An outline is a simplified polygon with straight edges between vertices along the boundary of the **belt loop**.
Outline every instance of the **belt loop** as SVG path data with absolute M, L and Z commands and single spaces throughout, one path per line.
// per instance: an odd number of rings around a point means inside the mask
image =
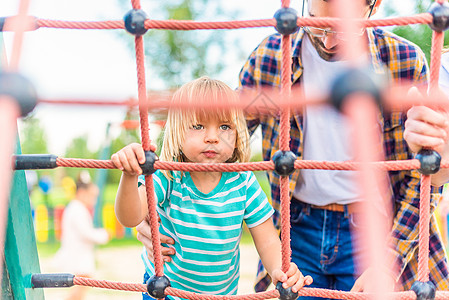
M 349 217 L 348 205 L 344 205 L 344 217 L 347 218 Z
M 306 204 L 305 207 L 305 212 L 307 216 L 309 216 L 311 211 L 311 205 L 310 204 Z

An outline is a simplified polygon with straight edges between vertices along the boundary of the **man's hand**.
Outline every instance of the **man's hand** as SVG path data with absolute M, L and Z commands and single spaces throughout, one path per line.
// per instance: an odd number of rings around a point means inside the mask
M 379 291 L 379 284 L 383 284 L 385 288 L 384 292 L 390 292 L 394 291 L 395 284 L 395 280 L 392 275 L 391 271 L 386 269 L 382 269 L 382 271 L 376 270 L 377 275 L 373 269 L 374 268 L 368 268 L 356 281 L 353 286 L 350 292 L 360 292 L 373 293 Z M 380 278 L 384 279 L 381 281 L 378 279 Z
M 154 263 L 153 250 L 152 240 L 150 227 L 148 222 L 144 219 L 140 224 L 136 226 L 137 234 L 137 238 L 145 247 L 147 251 L 149 260 Z M 168 262 L 172 261 L 170 256 L 175 254 L 174 248 L 161 247 L 161 252 L 163 257 L 163 261 Z M 161 243 L 171 244 L 172 245 L 174 244 L 174 240 L 169 237 L 164 235 L 160 235 L 160 239 Z
M 412 151 L 416 153 L 424 147 L 434 149 L 440 153 L 447 147 L 449 132 L 449 116 L 447 112 L 443 110 L 439 110 L 423 106 L 414 106 L 407 111 L 407 119 L 405 123 L 404 138 Z M 413 95 L 418 97 L 422 96 L 416 88 L 413 87 L 409 90 L 408 95 Z

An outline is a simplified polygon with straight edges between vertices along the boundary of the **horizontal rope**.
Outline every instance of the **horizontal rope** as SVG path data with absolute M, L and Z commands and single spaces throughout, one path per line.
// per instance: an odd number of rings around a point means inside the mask
M 188 163 L 174 162 L 156 161 L 154 165 L 154 169 L 167 170 L 189 171 L 198 172 L 228 172 L 251 171 L 270 171 L 274 170 L 274 163 L 271 161 L 265 161 L 242 163 Z M 356 170 L 360 168 L 360 163 L 351 161 L 341 162 L 301 160 L 295 160 L 295 169 L 310 169 L 333 170 Z M 58 157 L 56 161 L 58 167 L 85 168 L 108 169 L 116 169 L 111 160 L 78 159 L 76 158 L 62 158 Z M 387 161 L 374 162 L 370 163 L 372 167 L 387 171 L 411 170 L 420 168 L 419 160 L 415 159 L 409 160 Z M 440 168 L 449 168 L 449 161 L 443 161 Z
M 171 93 L 167 92 L 159 93 L 149 93 L 147 106 L 150 111 L 166 110 L 172 108 L 186 109 L 191 108 L 213 109 L 214 108 L 235 108 L 242 109 L 248 113 L 276 115 L 283 109 L 289 108 L 294 111 L 299 111 L 306 105 L 320 105 L 329 102 L 325 97 L 309 97 L 305 100 L 302 88 L 293 88 L 290 97 L 282 97 L 278 90 L 272 89 L 250 89 L 242 91 L 238 102 L 225 105 L 220 101 L 212 103 L 173 103 L 170 101 Z M 402 84 L 392 86 L 386 89 L 383 93 L 383 107 L 392 111 L 404 111 L 408 108 L 414 105 L 423 105 L 424 102 L 428 107 L 449 108 L 449 104 L 448 97 L 441 92 L 435 92 L 430 96 L 424 91 L 420 94 L 407 94 L 412 85 L 406 85 Z M 99 105 L 122 106 L 135 106 L 139 103 L 133 98 L 123 101 L 93 100 L 71 99 L 60 100 L 58 99 L 39 99 L 38 103 L 50 104 L 77 105 Z
M 145 22 L 145 28 L 150 29 L 188 30 L 236 29 L 266 27 L 274 27 L 276 24 L 275 18 L 270 19 L 244 20 L 222 21 L 218 22 L 210 21 L 203 22 L 199 21 L 181 20 L 157 20 L 147 19 Z M 70 21 L 43 19 L 35 18 L 35 26 L 29 26 L 27 30 L 35 30 L 39 28 L 77 29 L 86 30 L 97 29 L 124 29 L 124 24 L 123 20 L 96 21 Z M 395 25 L 402 26 L 413 24 L 428 24 L 432 22 L 433 18 L 430 13 L 416 14 L 418 15 L 380 19 L 375 20 L 357 19 L 354 21 L 361 27 L 368 27 L 391 26 Z M 297 23 L 298 26 L 330 27 L 335 27 L 342 20 L 339 18 L 299 17 Z M 9 31 L 9 28 L 4 28 L 5 31 Z
M 261 293 L 242 295 L 211 295 L 201 294 L 184 291 L 170 287 L 167 287 L 165 291 L 167 295 L 197 300 L 213 299 L 220 300 L 231 300 L 244 299 L 257 300 L 278 298 L 280 293 L 276 290 L 273 290 Z M 126 283 L 95 279 L 75 276 L 73 282 L 76 285 L 86 286 L 109 289 L 138 292 L 147 292 L 146 285 L 139 283 Z M 311 296 L 323 298 L 343 299 L 352 300 L 367 300 L 372 299 L 373 294 L 365 293 L 360 293 L 314 288 L 309 288 L 305 287 L 298 292 L 299 296 Z M 403 292 L 388 293 L 388 299 L 415 300 L 417 295 L 412 291 L 407 291 Z M 449 292 L 443 291 L 437 291 L 435 299 L 440 300 L 445 299 L 449 299 Z

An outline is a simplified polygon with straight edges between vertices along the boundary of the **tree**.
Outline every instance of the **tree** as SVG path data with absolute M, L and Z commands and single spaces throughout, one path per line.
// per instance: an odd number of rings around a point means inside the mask
M 161 30 L 149 30 L 144 37 L 146 57 L 151 61 L 149 71 L 158 81 L 162 81 L 166 88 L 171 88 L 204 75 L 214 76 L 220 73 L 226 65 L 226 54 L 236 42 L 229 43 L 229 39 L 225 39 L 227 33 L 223 31 L 203 31 L 199 34 L 195 31 Z M 159 6 L 154 8 L 149 17 L 154 19 L 195 20 L 201 19 L 208 20 L 216 20 L 217 16 L 229 20 L 238 16 L 237 11 L 223 11 L 220 1 L 195 0 L 168 0 L 160 2 Z M 237 47 L 232 47 L 234 52 Z
M 426 56 L 428 62 L 430 63 L 431 55 L 431 51 L 432 31 L 428 25 L 420 24 L 422 25 L 395 26 L 392 30 L 392 32 L 418 45 L 422 49 Z M 432 0 L 419 0 L 415 1 L 410 1 L 406 3 L 414 6 L 413 12 L 417 14 L 427 12 L 430 6 L 434 1 Z M 397 6 L 397 3 L 393 1 L 383 1 L 386 3 L 383 3 L 386 15 L 390 17 L 401 16 L 400 11 Z M 449 37 L 446 31 L 445 38 L 445 44 L 449 43 Z
M 40 120 L 31 115 L 23 120 L 20 132 L 21 145 L 23 154 L 43 154 L 48 153 L 47 142 L 47 136 L 43 127 L 41 124 Z
M 97 158 L 98 154 L 98 150 L 94 151 L 89 150 L 88 145 L 88 135 L 84 133 L 84 135 L 74 138 L 71 142 L 67 148 L 65 153 L 65 157 L 72 158 L 79 158 L 90 159 Z M 79 169 L 67 168 L 66 173 L 69 176 L 76 179 L 81 170 Z M 88 169 L 92 179 L 94 178 L 94 171 L 96 170 Z

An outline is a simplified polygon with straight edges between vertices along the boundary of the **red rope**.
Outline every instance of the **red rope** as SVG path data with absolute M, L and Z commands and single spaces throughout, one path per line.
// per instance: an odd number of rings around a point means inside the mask
M 149 129 L 148 112 L 146 92 L 145 72 L 144 59 L 143 37 L 140 36 L 135 38 L 136 61 L 137 67 L 138 83 L 139 110 L 141 129 L 141 134 L 142 146 L 144 151 L 150 151 L 151 141 L 149 134 Z M 158 218 L 156 210 L 156 201 L 154 196 L 152 175 L 145 175 L 147 201 L 152 238 L 155 273 L 156 276 L 163 276 L 163 265 L 159 232 L 158 227 Z M 133 7 L 140 7 L 140 2 L 137 0 L 133 0 Z
M 430 94 L 438 90 L 439 71 L 441 63 L 441 55 L 444 42 L 444 32 L 437 32 L 433 31 L 432 41 L 431 54 L 430 80 L 429 84 L 430 90 Z
M 137 10 L 141 9 L 141 5 L 140 0 L 131 0 L 131 2 L 133 9 L 136 9 Z
M 170 287 L 165 290 L 165 294 L 195 300 L 211 299 L 222 300 L 228 300 L 251 299 L 257 300 L 262 299 L 271 299 L 279 297 L 279 293 L 277 290 L 273 290 L 261 293 L 245 295 L 205 295 L 184 291 Z M 140 292 L 146 292 L 146 285 L 139 283 L 126 283 L 94 279 L 75 276 L 73 281 L 75 285 L 88 286 L 100 288 Z M 343 299 L 352 300 L 367 300 L 372 299 L 373 295 L 368 293 L 358 293 L 316 288 L 302 288 L 298 293 L 300 297 L 311 296 L 323 298 Z M 416 300 L 416 294 L 411 291 L 407 291 L 403 292 L 389 293 L 387 299 Z M 449 292 L 445 291 L 437 291 L 435 299 L 440 300 L 449 299 Z
M 112 21 L 65 21 L 59 20 L 37 19 L 36 22 L 38 28 L 48 28 L 71 29 L 81 29 L 85 30 L 92 29 L 124 29 L 124 23 L 122 20 Z
M 418 264 L 418 280 L 424 282 L 429 281 L 429 236 L 430 232 L 429 228 L 430 218 L 430 196 L 431 188 L 430 190 L 431 179 L 430 175 L 422 175 L 421 179 L 420 196 L 419 221 L 419 241 Z
M 279 297 L 279 293 L 277 290 L 273 290 L 260 293 L 241 295 L 212 295 L 200 294 L 181 290 L 170 287 L 168 287 L 165 291 L 166 294 L 169 295 L 186 299 L 199 300 L 213 299 L 218 300 L 241 300 L 245 299 L 254 300 L 271 299 Z
M 73 282 L 75 285 L 95 287 L 99 288 L 119 290 L 127 291 L 142 292 L 146 292 L 147 290 L 145 285 L 140 283 L 127 283 L 117 282 L 105 280 L 101 280 L 89 278 L 74 276 Z
M 242 295 L 208 295 L 200 294 L 184 291 L 170 287 L 168 287 L 164 292 L 168 295 L 196 300 L 214 299 L 217 300 L 235 300 L 246 299 L 257 300 L 278 298 L 280 293 L 276 290 L 273 290 L 261 293 Z M 100 280 L 75 276 L 73 281 L 75 285 L 88 286 L 100 288 L 138 292 L 146 292 L 146 285 L 139 283 L 126 283 L 104 280 Z M 300 297 L 309 296 L 324 298 L 355 300 L 367 300 L 372 299 L 373 295 L 369 293 L 349 292 L 316 288 L 308 288 L 306 287 L 301 289 L 298 293 Z M 417 295 L 411 291 L 388 293 L 388 299 L 415 300 Z M 440 300 L 445 299 L 449 299 L 449 292 L 445 291 L 436 291 L 436 299 Z
M 174 170 L 194 172 L 229 172 L 252 171 L 270 171 L 274 170 L 274 165 L 272 161 L 265 161 L 242 163 L 191 163 L 167 162 L 157 161 L 154 165 L 154 169 L 167 170 Z M 333 170 L 356 170 L 360 168 L 359 163 L 354 161 L 340 162 L 301 160 L 295 160 L 295 169 L 310 169 Z M 108 160 L 81 159 L 77 158 L 65 158 L 57 157 L 57 167 L 84 168 L 109 169 L 116 169 L 112 161 Z M 387 171 L 411 170 L 420 168 L 419 160 L 415 159 L 410 160 L 388 161 L 372 162 L 371 167 Z M 449 161 L 445 160 L 441 163 L 441 169 L 449 168 Z
M 145 22 L 145 28 L 150 29 L 187 30 L 201 30 L 224 29 L 230 30 L 235 29 L 263 27 L 274 27 L 276 23 L 275 19 L 238 20 L 215 22 L 212 21 L 202 22 L 186 20 L 155 20 L 147 19 Z M 36 29 L 43 27 L 65 29 L 124 29 L 124 24 L 122 20 L 99 21 L 71 21 L 40 19 L 36 19 Z M 430 24 L 434 17 L 429 13 L 416 14 L 418 15 L 381 19 L 373 20 L 357 19 L 356 22 L 359 27 L 403 26 L 413 24 Z M 304 17 L 298 18 L 297 25 L 300 27 L 304 26 L 325 27 L 335 27 L 342 20 L 338 18 L 328 18 Z M 4 28 L 5 31 L 11 30 L 8 28 Z M 31 27 L 26 30 L 34 30 Z
M 290 0 L 281 0 L 281 7 L 284 8 L 288 8 L 290 5 Z

